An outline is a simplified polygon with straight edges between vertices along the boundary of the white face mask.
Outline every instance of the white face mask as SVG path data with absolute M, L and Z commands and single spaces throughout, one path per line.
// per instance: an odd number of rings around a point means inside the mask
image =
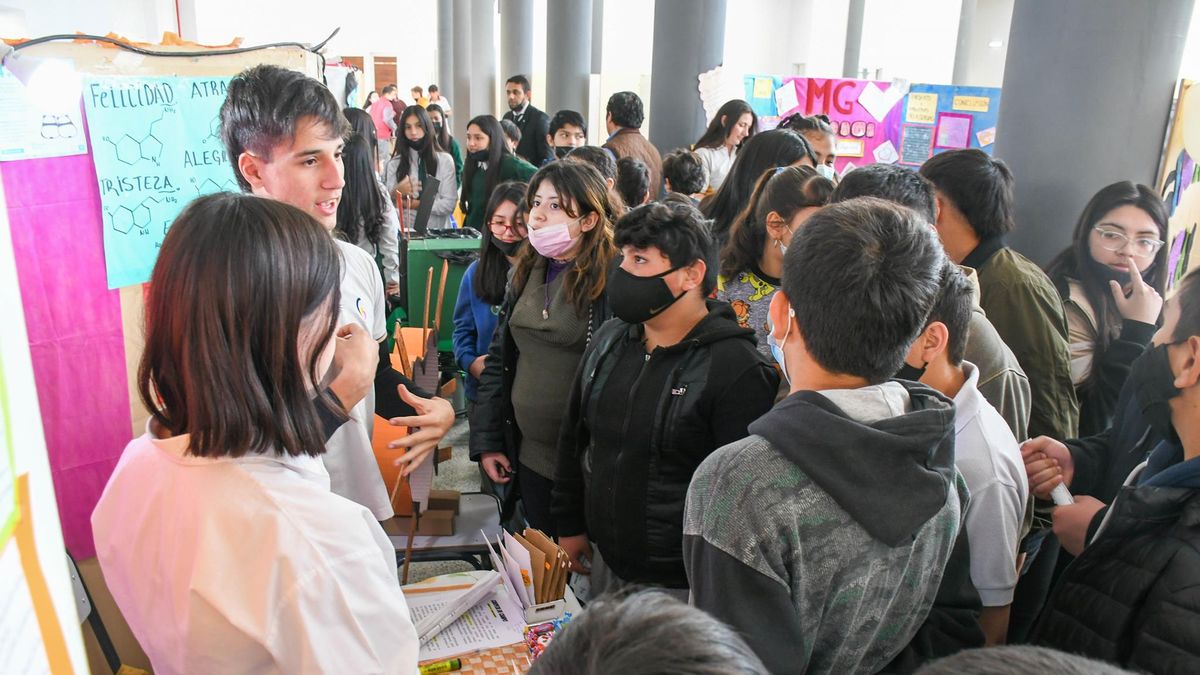
M 832 166 L 823 164 L 814 167 L 818 174 L 826 178 L 832 182 L 836 180 L 836 172 Z

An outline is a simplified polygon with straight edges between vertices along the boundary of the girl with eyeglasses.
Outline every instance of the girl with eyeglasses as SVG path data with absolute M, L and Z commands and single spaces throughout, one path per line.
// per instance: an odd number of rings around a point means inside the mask
M 834 188 L 833 184 L 810 166 L 788 166 L 765 171 L 756 184 L 747 206 L 733 223 L 729 241 L 722 251 L 716 298 L 732 305 L 739 325 L 756 331 L 758 350 L 768 358 L 772 357 L 767 342 L 767 315 L 771 300 L 780 285 L 784 254 L 794 234 L 802 224 L 828 202 Z
M 1101 189 L 1085 207 L 1074 231 L 1073 243 L 1050 264 L 1046 271 L 1063 298 L 1069 332 L 1072 377 L 1080 403 L 1080 437 L 1098 433 L 1108 427 L 1119 394 L 1133 362 L 1144 350 L 1157 328 L 1166 276 L 1167 209 L 1161 198 L 1149 187 L 1124 180 Z
M 499 184 L 493 192 L 486 209 L 479 258 L 468 266 L 463 276 L 454 312 L 453 352 L 459 367 L 468 375 L 465 382 L 465 396 L 473 404 L 476 399 L 478 379 L 482 372 L 486 355 L 497 325 L 500 306 L 503 301 L 509 274 L 528 235 L 523 205 L 527 183 L 511 181 Z

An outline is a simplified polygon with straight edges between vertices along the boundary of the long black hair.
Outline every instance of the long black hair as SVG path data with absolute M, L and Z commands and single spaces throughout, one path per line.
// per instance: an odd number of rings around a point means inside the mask
M 526 224 L 525 196 L 528 184 L 524 182 L 514 181 L 507 181 L 498 185 L 489 198 L 485 212 L 479 260 L 473 277 L 473 289 L 478 298 L 491 305 L 498 305 L 503 301 L 508 278 L 510 264 L 505 254 L 493 244 L 493 235 L 489 224 L 495 212 L 506 202 L 515 204 L 514 223 Z
M 343 114 L 349 122 L 351 127 L 351 133 L 362 136 L 372 149 L 372 153 L 375 160 L 374 166 L 378 166 L 378 141 L 376 128 L 370 114 L 363 110 L 355 108 L 344 108 Z
M 425 134 L 416 144 L 414 148 L 428 175 L 436 175 L 438 166 L 437 154 L 440 148 L 434 135 L 432 124 L 425 109 L 418 105 L 408 106 L 401 114 L 396 131 L 396 141 L 392 159 L 398 161 L 396 174 L 397 181 L 401 181 L 405 177 L 410 175 L 410 146 L 404 131 L 406 120 L 411 117 L 416 117 Z
M 799 133 L 789 130 L 776 129 L 757 134 L 748 140 L 735 159 L 728 175 L 718 191 L 704 200 L 700 206 L 701 211 L 712 220 L 712 234 L 723 245 L 734 220 L 748 202 L 755 185 L 765 172 L 783 166 L 789 166 L 807 157 L 816 165 L 816 160 L 810 145 Z
M 373 148 L 360 134 L 352 134 L 346 141 L 343 151 L 344 177 L 345 183 L 337 210 L 337 223 L 334 231 L 349 243 L 357 243 L 362 236 L 373 244 L 378 244 L 387 208 L 387 199 L 379 185 L 373 161 Z
M 451 150 L 451 135 L 449 131 L 449 126 L 445 112 L 441 106 L 437 104 L 429 104 L 425 109 L 427 114 L 431 114 L 435 112 L 440 113 L 442 120 L 441 129 L 434 128 L 434 136 L 440 149 L 448 154 Z
M 695 144 L 693 148 L 721 148 L 725 143 L 727 138 L 743 115 L 749 113 L 752 117 L 748 135 L 739 144 L 739 148 L 753 137 L 758 123 L 758 119 L 752 108 L 746 101 L 739 99 L 734 99 L 724 103 L 717 112 L 704 133 Z
M 1095 194 L 1085 207 L 1076 225 L 1072 244 L 1058 255 L 1047 267 L 1047 273 L 1064 299 L 1069 297 L 1069 280 L 1075 280 L 1081 284 L 1085 297 L 1093 310 L 1097 326 L 1097 343 L 1094 347 L 1094 359 L 1098 361 L 1113 339 L 1109 326 L 1119 315 L 1109 284 L 1113 276 L 1105 265 L 1094 260 L 1091 255 L 1089 242 L 1092 229 L 1112 210 L 1128 205 L 1136 206 L 1150 216 L 1158 228 L 1158 239 L 1166 241 L 1168 237 L 1168 218 L 1166 204 L 1151 187 L 1122 180 L 1105 187 Z M 1167 273 L 1167 245 L 1161 246 L 1151 264 L 1140 270 L 1143 280 L 1161 294 L 1164 290 Z
M 476 117 L 469 121 L 468 126 L 477 126 L 489 139 L 489 146 L 486 158 L 485 195 L 490 195 L 495 188 L 499 181 L 502 160 L 504 156 L 511 155 L 504 141 L 504 136 L 502 128 L 498 120 L 492 115 L 485 114 Z M 471 159 L 468 155 L 464 168 L 460 200 L 464 213 L 469 212 L 471 208 L 484 205 L 473 205 L 469 203 L 469 197 L 474 176 L 479 169 L 479 162 Z

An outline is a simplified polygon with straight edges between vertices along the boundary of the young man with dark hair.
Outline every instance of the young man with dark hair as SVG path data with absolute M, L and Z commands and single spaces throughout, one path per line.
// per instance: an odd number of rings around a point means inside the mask
M 631 157 L 623 157 L 617 161 L 617 177 L 615 183 L 615 188 L 622 198 L 626 205 L 632 208 L 646 203 L 650 198 L 650 182 L 648 169 L 645 163 Z
M 617 174 L 617 168 L 616 159 L 610 151 L 601 147 L 584 145 L 576 148 L 568 153 L 567 159 L 588 164 L 597 170 L 604 179 L 609 189 L 614 187 Z
M 662 158 L 658 150 L 640 131 L 645 116 L 643 102 L 634 92 L 624 91 L 612 95 L 607 103 L 606 114 L 606 127 L 609 137 L 603 147 L 611 151 L 616 159 L 624 157 L 632 157 L 645 163 L 650 172 L 650 183 L 652 187 L 652 199 L 657 197 L 662 184 Z
M 514 75 L 505 82 L 505 92 L 509 109 L 501 119 L 512 121 L 520 130 L 522 135 L 520 143 L 516 146 L 516 154 L 537 168 L 556 157 L 549 144 L 549 118 L 546 113 L 531 105 L 531 89 L 529 81 L 524 75 Z
M 1129 380 L 1143 418 L 1159 442 L 1147 458 L 1129 474 L 1110 508 L 1094 497 L 1076 494 L 1074 503 L 1054 508 L 1054 527 L 1065 549 L 1078 556 L 1059 580 L 1035 631 L 1036 643 L 1110 661 L 1139 672 L 1192 673 L 1200 669 L 1200 513 L 1200 272 L 1192 271 L 1164 306 L 1162 323 L 1149 348 L 1132 366 Z M 1071 484 L 1071 470 L 1063 473 L 1066 483 Z
M 1018 442 L 997 411 L 982 396 L 978 388 L 979 370 L 965 358 L 974 303 L 974 287 L 955 265 L 947 259 L 943 272 L 941 292 L 926 326 L 909 351 L 900 376 L 922 382 L 955 401 L 955 462 L 971 494 L 963 522 L 968 544 L 970 580 L 982 603 L 979 621 L 989 645 L 1004 643 L 1010 606 L 1018 574 L 1018 553 L 1028 501 L 1028 486 Z
M 773 673 L 876 672 L 888 665 L 916 634 L 933 602 L 959 528 L 968 493 L 954 466 L 954 409 L 951 400 L 919 383 L 890 380 L 924 326 L 938 295 L 944 256 L 931 229 L 912 210 L 870 197 L 829 206 L 811 217 L 793 237 L 784 259 L 783 286 L 771 301 L 769 342 L 791 388 L 790 395 L 749 426 L 750 437 L 717 450 L 698 468 L 688 492 L 684 530 L 684 556 L 694 604 L 738 630 Z
M 553 150 L 554 159 L 562 159 L 574 149 L 587 145 L 587 128 L 585 120 L 580 113 L 570 110 L 560 110 L 551 118 L 548 129 L 547 142 Z
M 978 279 L 974 269 L 961 268 L 973 288 L 973 309 L 964 357 L 974 365 L 978 374 L 977 387 L 984 397 L 1003 417 L 1016 439 L 1027 438 L 1031 403 L 1030 384 L 1016 357 L 1004 342 L 979 305 Z M 864 196 L 877 197 L 912 208 L 932 226 L 937 220 L 937 209 L 934 188 L 931 182 L 915 171 L 895 165 L 871 164 L 846 174 L 833 192 L 830 201 L 836 203 Z
M 699 156 L 689 150 L 680 148 L 670 153 L 663 159 L 664 190 L 685 195 L 697 202 L 703 198 L 705 189 L 708 184 L 708 177 L 706 168 Z
M 562 546 L 570 554 L 574 571 L 588 574 L 581 560 L 590 559 L 593 595 L 631 584 L 660 586 L 686 601 L 688 584 L 682 554 L 683 501 L 694 470 L 714 449 L 747 436 L 747 426 L 770 408 L 779 385 L 778 373 L 757 354 L 754 331 L 740 327 L 729 304 L 707 300 L 715 286 L 717 268 L 713 243 L 702 215 L 692 206 L 649 204 L 633 209 L 616 223 L 615 242 L 624 257 L 605 285 L 608 302 L 617 318 L 602 325 L 585 351 L 563 420 L 552 505 Z
M 1028 436 L 1074 437 L 1078 422 L 1078 404 L 1071 378 L 1067 326 L 1061 298 L 1044 272 L 1032 262 L 1004 244 L 1004 235 L 1013 229 L 1013 177 L 1006 164 L 977 149 L 949 151 L 930 158 L 919 171 L 934 184 L 937 207 L 935 227 L 950 259 L 978 271 L 982 309 L 1019 361 L 1031 384 L 1031 408 Z
M 395 442 L 394 447 L 413 448 L 400 461 L 408 472 L 433 449 L 455 420 L 450 402 L 412 393 L 412 382 L 391 368 L 387 348 L 383 281 L 371 256 L 353 244 L 335 239 L 343 262 L 338 322 L 340 326 L 334 368 L 339 371 L 329 386 L 350 414 L 351 421 L 332 428 L 324 459 L 333 492 L 366 506 L 380 521 L 392 517 L 393 511 L 369 440 L 376 412 L 398 426 L 421 427 L 420 431 Z M 298 72 L 262 64 L 242 72 L 231 80 L 220 114 L 221 133 L 242 191 L 288 203 L 308 213 L 332 233 L 344 182 L 341 152 L 350 127 L 332 94 L 323 84 Z
M 430 84 L 427 89 L 428 93 L 428 105 L 438 105 L 441 109 L 444 117 L 452 117 L 452 111 L 451 102 L 445 97 L 440 94 L 440 90 L 437 84 Z M 450 150 L 444 149 L 448 152 Z

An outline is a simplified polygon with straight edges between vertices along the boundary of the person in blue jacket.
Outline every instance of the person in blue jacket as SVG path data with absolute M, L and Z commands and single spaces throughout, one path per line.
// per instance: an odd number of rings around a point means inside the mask
M 525 213 L 521 212 L 528 183 L 512 181 L 497 185 L 486 207 L 479 259 L 469 265 L 463 276 L 454 312 L 453 352 L 458 365 L 467 375 L 465 386 L 466 397 L 471 404 L 475 402 L 479 376 L 482 372 L 485 358 L 498 322 L 498 309 L 503 300 L 511 265 L 527 236 Z

